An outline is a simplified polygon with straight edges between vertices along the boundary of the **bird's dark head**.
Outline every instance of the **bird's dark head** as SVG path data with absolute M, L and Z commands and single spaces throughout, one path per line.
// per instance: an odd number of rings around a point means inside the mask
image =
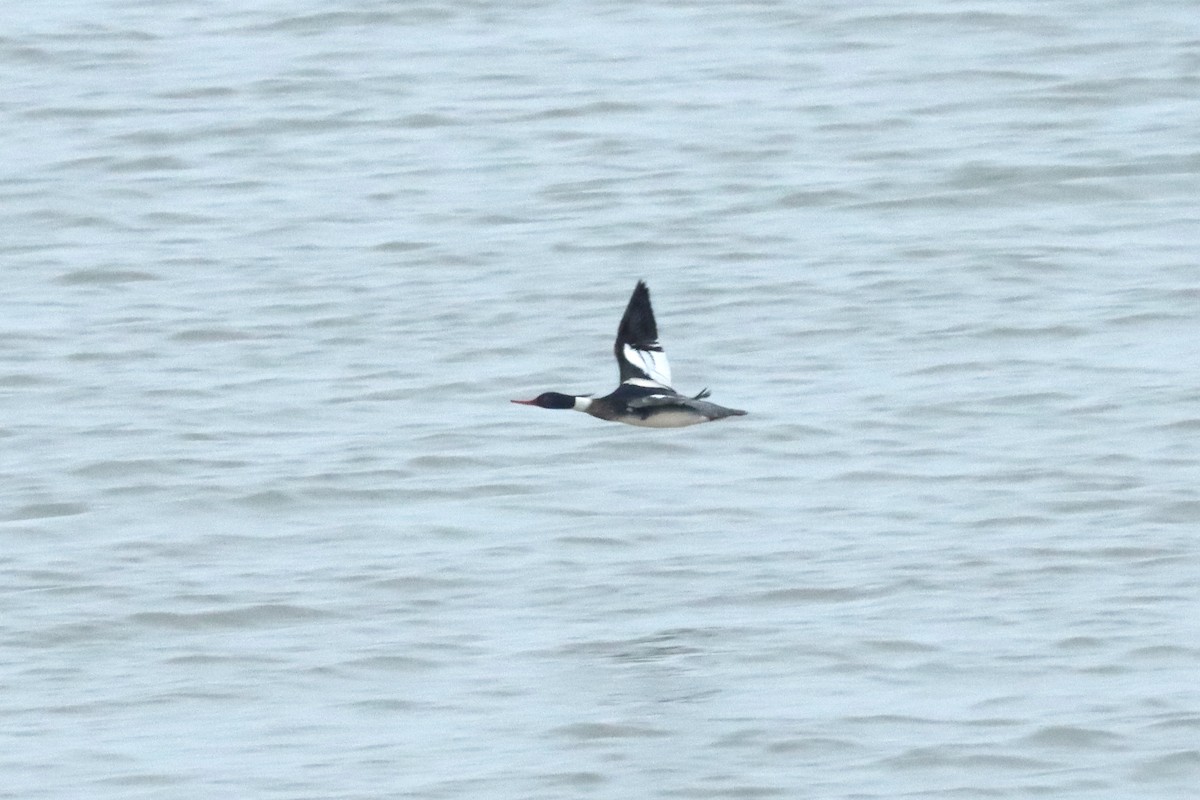
M 546 392 L 531 400 L 512 400 L 513 403 L 536 406 L 548 409 L 573 409 L 575 406 L 575 397 L 555 392 Z

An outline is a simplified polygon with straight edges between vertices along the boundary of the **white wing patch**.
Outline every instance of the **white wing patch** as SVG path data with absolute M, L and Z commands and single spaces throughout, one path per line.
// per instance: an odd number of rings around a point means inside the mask
M 630 364 L 644 372 L 651 381 L 665 387 L 671 387 L 671 373 L 669 364 L 665 353 L 661 351 L 636 349 L 631 344 L 625 344 L 623 348 L 624 357 Z M 637 385 L 642 385 L 637 378 L 625 381 Z

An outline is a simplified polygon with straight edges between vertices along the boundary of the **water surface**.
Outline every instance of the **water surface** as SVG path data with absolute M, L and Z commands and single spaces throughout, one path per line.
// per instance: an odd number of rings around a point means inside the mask
M 0 326 L 0 714 L 0 797 L 553 798 L 1191 797 L 1200 778 L 1198 559 L 1200 407 L 1196 197 L 1200 188 L 1200 22 L 1189 4 L 883 4 L 381 3 L 105 3 L 8 11 L 0 46 L 7 88 L 0 102 L 0 251 L 8 284 Z M 676 431 L 643 430 L 508 404 L 541 391 L 608 392 L 616 382 L 610 339 L 636 279 L 648 280 L 678 387 L 751 412 L 746 418 Z

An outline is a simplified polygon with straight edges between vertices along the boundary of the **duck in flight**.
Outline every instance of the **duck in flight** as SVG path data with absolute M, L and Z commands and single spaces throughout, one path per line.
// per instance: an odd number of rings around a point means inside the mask
M 600 419 L 647 427 L 681 427 L 746 414 L 746 411 L 723 407 L 705 400 L 711 393 L 706 389 L 691 397 L 680 394 L 671 387 L 671 374 L 667 358 L 660 344 L 647 286 L 640 280 L 635 287 L 619 326 L 613 350 L 619 366 L 621 385 L 605 397 L 576 396 L 548 391 L 531 400 L 511 400 L 515 403 L 550 409 L 571 409 L 584 412 Z

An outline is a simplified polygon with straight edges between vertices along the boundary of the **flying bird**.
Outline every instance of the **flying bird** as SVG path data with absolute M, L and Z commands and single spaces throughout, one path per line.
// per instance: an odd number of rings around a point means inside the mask
M 646 284 L 638 281 L 620 322 L 614 346 L 621 382 L 617 389 L 604 397 L 578 396 L 548 391 L 531 400 L 514 400 L 510 402 L 550 409 L 573 409 L 601 419 L 638 426 L 665 428 L 681 427 L 746 414 L 743 410 L 727 408 L 704 400 L 711 393 L 706 389 L 693 396 L 682 395 L 671 386 L 671 373 L 667 357 L 661 346 Z

